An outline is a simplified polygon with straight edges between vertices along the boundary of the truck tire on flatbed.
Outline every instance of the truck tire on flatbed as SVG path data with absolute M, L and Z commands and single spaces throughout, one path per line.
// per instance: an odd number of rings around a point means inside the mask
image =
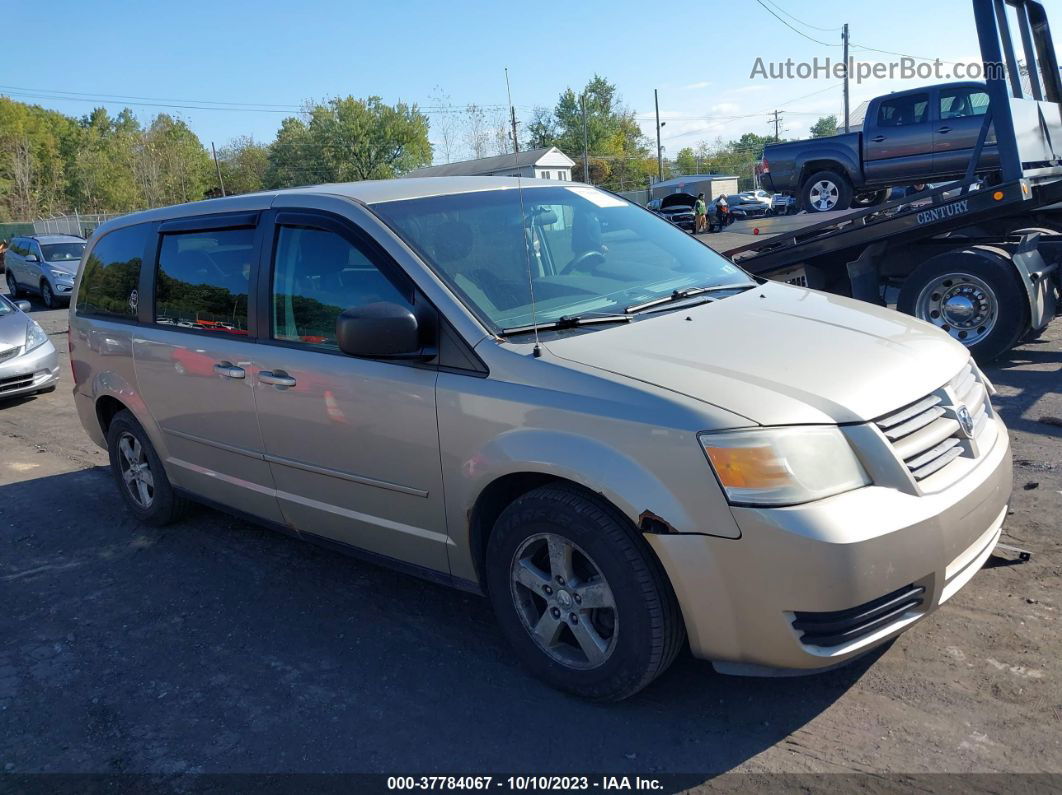
M 822 170 L 814 173 L 805 179 L 801 186 L 799 198 L 800 206 L 810 213 L 823 212 L 848 209 L 851 205 L 853 196 L 853 188 L 846 177 L 832 170 Z
M 919 265 L 904 282 L 897 301 L 897 309 L 937 326 L 970 348 L 972 355 L 980 361 L 991 361 L 1009 350 L 1028 330 L 1029 318 L 1028 299 L 1009 256 L 1005 250 L 989 246 L 973 246 L 938 254 Z

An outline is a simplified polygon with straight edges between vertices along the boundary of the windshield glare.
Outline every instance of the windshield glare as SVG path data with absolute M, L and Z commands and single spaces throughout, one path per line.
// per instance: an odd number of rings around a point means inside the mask
M 535 321 L 546 324 L 566 316 L 621 313 L 625 308 L 691 287 L 752 283 L 747 274 L 685 232 L 660 217 L 618 197 L 588 186 L 524 187 L 522 193 L 515 188 L 379 203 L 372 207 L 449 284 L 480 317 L 496 330 L 523 326 L 532 323 L 530 280 L 534 283 Z
M 76 261 L 80 260 L 85 248 L 85 242 L 67 242 L 69 243 L 42 244 L 41 247 L 45 261 L 50 262 L 63 262 Z

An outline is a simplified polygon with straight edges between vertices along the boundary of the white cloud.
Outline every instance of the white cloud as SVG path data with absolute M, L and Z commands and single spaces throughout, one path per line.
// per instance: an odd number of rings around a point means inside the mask
M 740 106 L 735 103 L 728 102 L 724 102 L 713 106 L 710 109 L 711 113 L 716 114 L 733 114 L 740 110 Z
M 711 85 L 711 81 L 700 81 L 692 83 L 680 87 L 684 90 L 696 90 L 703 89 Z

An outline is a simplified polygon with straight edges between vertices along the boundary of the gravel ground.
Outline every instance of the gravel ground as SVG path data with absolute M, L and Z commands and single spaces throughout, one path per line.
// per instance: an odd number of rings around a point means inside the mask
M 615 706 L 590 705 L 559 694 L 525 675 L 496 630 L 486 601 L 369 565 L 205 509 L 162 531 L 139 525 L 125 512 L 105 467 L 105 455 L 87 440 L 73 410 L 66 350 L 66 313 L 35 311 L 62 355 L 64 382 L 50 395 L 0 403 L 0 768 L 10 772 L 488 772 L 694 773 L 697 781 L 719 772 L 1062 772 L 1062 635 L 1058 632 L 1062 495 L 1062 427 L 1042 420 L 1062 417 L 1062 320 L 986 372 L 1000 390 L 995 402 L 1010 428 L 1016 463 L 1016 488 L 1004 540 L 1035 552 L 1023 565 L 995 557 L 957 597 L 884 650 L 843 670 L 808 678 L 763 680 L 725 677 L 685 653 L 666 675 L 633 699 Z

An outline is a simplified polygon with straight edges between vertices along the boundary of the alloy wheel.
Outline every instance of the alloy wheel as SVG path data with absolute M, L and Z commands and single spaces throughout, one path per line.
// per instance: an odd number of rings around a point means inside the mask
M 41 284 L 41 294 L 42 300 L 46 308 L 51 309 L 55 307 L 54 295 L 49 284 L 46 281 Z
M 600 667 L 615 649 L 619 628 L 617 605 L 611 589 L 597 564 L 582 548 L 562 536 L 551 533 L 540 533 L 527 538 L 515 552 L 510 569 L 511 594 L 521 622 L 539 647 L 553 660 L 569 668 L 585 670 Z
M 154 479 L 144 447 L 133 434 L 126 432 L 121 435 L 118 441 L 119 461 L 123 482 L 129 494 L 136 504 L 144 509 L 150 508 L 154 499 L 155 488 Z
M 957 340 L 968 346 L 978 343 L 990 334 L 996 323 L 998 315 L 998 300 L 994 291 L 986 282 L 970 274 L 958 273 L 949 273 L 933 279 L 920 292 L 915 305 L 916 316 L 937 326 Z
M 818 211 L 828 211 L 833 209 L 837 205 L 839 197 L 839 188 L 833 181 L 823 179 L 816 182 L 812 185 L 809 194 L 810 204 Z

